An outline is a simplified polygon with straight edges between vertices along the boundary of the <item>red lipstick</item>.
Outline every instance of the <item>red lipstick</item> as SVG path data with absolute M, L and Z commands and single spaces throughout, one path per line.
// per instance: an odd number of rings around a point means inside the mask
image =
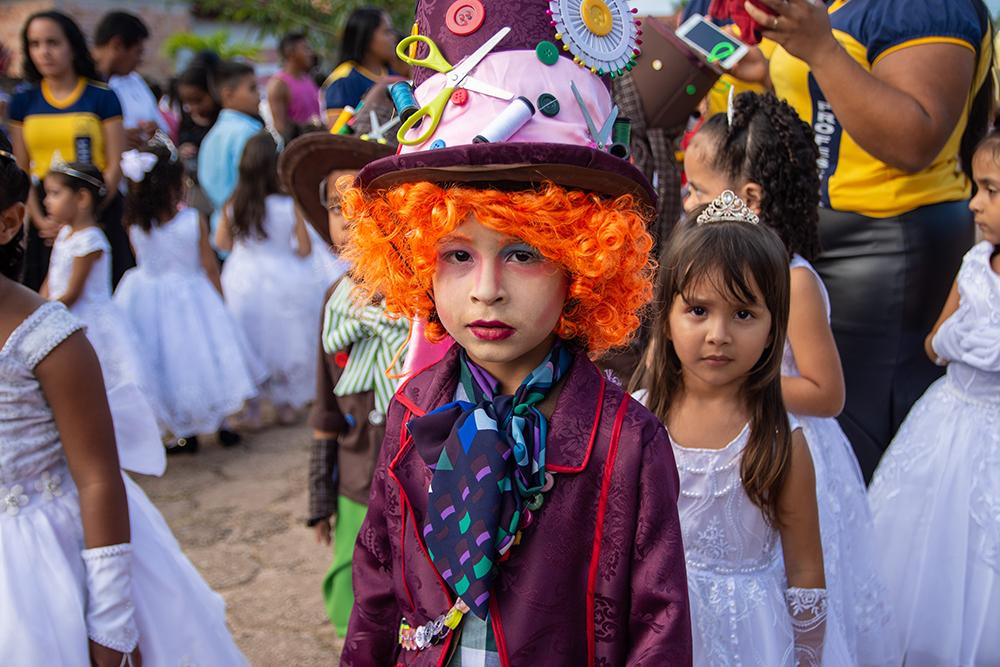
M 504 340 L 512 336 L 517 330 L 502 321 L 490 321 L 478 320 L 467 325 L 472 334 L 478 339 L 486 341 L 499 341 Z

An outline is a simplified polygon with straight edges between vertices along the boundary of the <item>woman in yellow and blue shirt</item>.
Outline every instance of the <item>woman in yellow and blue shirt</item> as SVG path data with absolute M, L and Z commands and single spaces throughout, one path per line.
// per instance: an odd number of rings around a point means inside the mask
M 45 240 L 53 238 L 59 229 L 44 213 L 41 183 L 54 159 L 92 163 L 102 171 L 109 195 L 100 210 L 99 221 L 111 243 L 114 282 L 135 262 L 121 223 L 122 206 L 117 187 L 121 177 L 120 157 L 125 144 L 121 106 L 115 93 L 101 83 L 79 27 L 61 12 L 49 11 L 35 14 L 28 18 L 22 33 L 24 78 L 34 86 L 14 96 L 10 106 L 10 126 L 13 149 L 19 166 L 31 175 L 35 184 L 28 203 L 30 217 L 24 283 L 37 290 L 46 275 L 50 249 Z
M 868 480 L 894 433 L 916 399 L 940 373 L 924 356 L 923 340 L 932 327 L 963 256 L 973 241 L 973 220 L 967 207 L 971 150 L 987 130 L 993 102 L 992 37 L 988 12 L 980 0 L 835 0 L 825 3 L 806 0 L 759 0 L 775 13 L 770 15 L 747 3 L 747 11 L 762 25 L 762 36 L 779 44 L 768 62 L 756 51 L 739 64 L 740 77 L 769 85 L 812 125 L 821 154 L 822 198 L 820 229 L 824 252 L 815 264 L 830 292 L 833 328 L 844 366 L 848 402 L 840 419 Z

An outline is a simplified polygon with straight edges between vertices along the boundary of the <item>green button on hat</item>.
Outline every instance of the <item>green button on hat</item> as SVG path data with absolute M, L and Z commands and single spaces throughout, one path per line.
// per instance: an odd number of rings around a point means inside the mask
M 552 41 L 543 40 L 538 43 L 535 49 L 537 57 L 543 64 L 550 65 L 555 65 L 559 57 L 559 48 Z

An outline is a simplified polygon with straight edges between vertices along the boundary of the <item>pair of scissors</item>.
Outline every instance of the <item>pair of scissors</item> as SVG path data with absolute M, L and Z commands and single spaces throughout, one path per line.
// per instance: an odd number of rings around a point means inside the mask
M 572 91 L 582 112 L 590 133 L 597 147 L 602 150 L 611 144 L 611 136 L 614 124 L 619 114 L 619 108 L 617 105 L 613 106 L 610 114 L 600 129 L 597 128 L 589 112 L 586 107 L 583 99 L 575 84 L 571 82 Z
M 430 38 L 420 35 L 411 35 L 400 41 L 396 49 L 397 56 L 404 62 L 414 66 L 424 67 L 446 74 L 445 86 L 436 97 L 407 119 L 396 134 L 400 144 L 413 146 L 424 143 L 437 129 L 444 111 L 454 91 L 459 87 L 500 99 L 512 100 L 514 94 L 468 76 L 471 72 L 511 31 L 511 27 L 503 27 L 478 49 L 454 66 L 445 59 L 436 45 Z M 429 50 L 425 58 L 411 58 L 408 53 L 410 45 L 424 43 Z M 421 135 L 413 139 L 407 139 L 406 134 L 426 117 L 430 116 L 430 121 Z

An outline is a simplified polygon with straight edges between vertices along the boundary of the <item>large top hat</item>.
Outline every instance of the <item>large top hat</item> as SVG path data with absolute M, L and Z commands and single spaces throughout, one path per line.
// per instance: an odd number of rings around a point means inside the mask
M 537 184 L 546 181 L 614 196 L 631 193 L 647 204 L 656 198 L 645 176 L 627 160 L 627 125 L 617 115 L 610 92 L 610 80 L 633 68 L 638 51 L 640 28 L 626 0 L 417 0 L 415 32 L 419 35 L 402 40 L 398 52 L 413 64 L 415 91 L 396 85 L 391 92 L 397 108 L 408 121 L 401 126 L 399 154 L 373 162 L 359 173 L 357 184 L 370 191 L 410 182 Z M 416 108 L 420 123 L 415 125 L 407 118 Z
M 375 160 L 393 155 L 397 146 L 396 133 L 399 123 L 392 103 L 387 94 L 388 86 L 403 79 L 390 77 L 374 85 L 363 99 L 356 114 L 349 122 L 350 134 L 333 134 L 325 132 L 314 132 L 303 135 L 290 142 L 279 158 L 278 171 L 285 190 L 294 198 L 306 219 L 327 243 L 331 243 L 325 197 L 325 185 L 327 177 L 334 170 L 359 170 Z

